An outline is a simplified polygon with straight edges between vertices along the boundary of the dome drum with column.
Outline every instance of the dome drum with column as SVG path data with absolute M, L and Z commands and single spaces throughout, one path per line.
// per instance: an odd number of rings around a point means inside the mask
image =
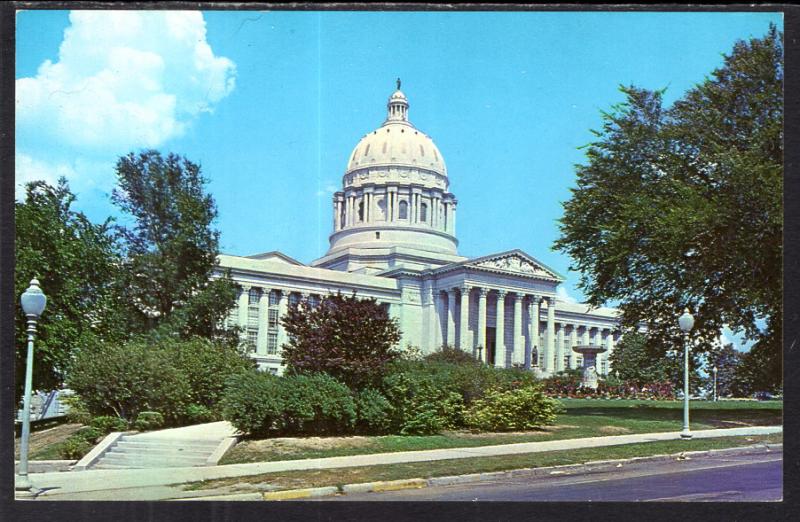
M 414 127 L 408 120 L 408 100 L 399 88 L 389 97 L 387 117 L 381 127 L 363 137 L 352 151 L 343 179 L 343 191 L 334 193 L 334 230 L 330 237 L 329 255 L 350 248 L 384 248 L 388 244 L 430 252 L 457 255 L 457 242 L 455 235 L 455 214 L 457 201 L 454 195 L 448 191 L 449 183 L 444 159 L 431 138 Z

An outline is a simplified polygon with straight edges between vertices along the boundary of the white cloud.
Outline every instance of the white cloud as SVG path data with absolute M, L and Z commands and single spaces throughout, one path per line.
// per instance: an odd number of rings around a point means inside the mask
M 212 111 L 215 104 L 231 92 L 235 84 L 235 64 L 227 58 L 216 56 L 207 41 L 203 13 L 191 11 L 86 11 L 70 12 L 70 26 L 65 30 L 57 62 L 44 61 L 34 77 L 16 79 L 17 132 L 25 136 L 26 131 L 38 137 L 45 136 L 72 147 L 112 150 L 118 154 L 135 147 L 156 147 L 172 138 L 181 136 L 199 114 Z
M 72 178 L 75 177 L 75 171 L 69 165 L 63 164 L 54 165 L 41 161 L 37 160 L 26 154 L 16 152 L 15 157 L 15 198 L 19 200 L 24 199 L 25 191 L 24 185 L 29 182 L 42 180 L 51 185 L 55 185 L 60 177 Z
M 556 295 L 558 299 L 562 301 L 574 304 L 578 302 L 574 297 L 570 296 L 564 286 L 558 286 Z

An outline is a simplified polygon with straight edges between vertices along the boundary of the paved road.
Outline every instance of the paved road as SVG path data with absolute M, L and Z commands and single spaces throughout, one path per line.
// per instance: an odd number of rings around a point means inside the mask
M 778 501 L 782 499 L 782 452 L 777 451 L 767 454 L 699 458 L 695 460 L 659 462 L 644 464 L 627 465 L 612 472 L 543 477 L 521 477 L 488 482 L 378 493 L 351 494 L 322 500 L 353 501 L 425 500 L 448 501 L 753 501 Z

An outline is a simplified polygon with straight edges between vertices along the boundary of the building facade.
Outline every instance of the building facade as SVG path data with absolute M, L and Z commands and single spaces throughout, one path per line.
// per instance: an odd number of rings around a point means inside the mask
M 450 182 L 443 156 L 430 137 L 413 126 L 408 119 L 409 102 L 398 86 L 387 102 L 387 118 L 380 127 L 362 137 L 351 154 L 343 178 L 342 189 L 333 195 L 333 226 L 328 253 L 308 266 L 277 251 L 247 256 L 219 255 L 218 274 L 228 271 L 240 290 L 229 320 L 243 327 L 260 368 L 276 373 L 281 373 L 281 347 L 287 339 L 279 320 L 291 303 L 306 298 L 312 305 L 325 295 L 338 292 L 376 299 L 398 320 L 402 334 L 401 346 L 417 346 L 427 354 L 446 344 L 471 353 L 486 363 L 504 367 L 519 365 L 545 376 L 582 365 L 580 358 L 571 347 L 580 344 L 601 344 L 609 350 L 598 358 L 597 373 L 608 374 L 608 358 L 618 337 L 616 310 L 566 302 L 556 297 L 558 285 L 564 280 L 560 274 L 519 249 L 473 258 L 458 255 L 456 232 L 457 197 L 449 191 Z

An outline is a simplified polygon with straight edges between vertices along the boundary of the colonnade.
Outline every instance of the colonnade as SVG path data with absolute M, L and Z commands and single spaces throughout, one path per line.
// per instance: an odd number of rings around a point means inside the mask
M 447 344 L 475 354 L 484 362 L 500 367 L 506 367 L 509 351 L 511 364 L 538 368 L 542 373 L 550 374 L 578 367 L 578 355 L 571 348 L 578 344 L 604 344 L 607 349 L 606 353 L 598 357 L 598 365 L 605 361 L 614 348 L 614 328 L 556 319 L 555 297 L 466 285 L 440 291 L 436 305 L 442 333 L 442 344 Z M 490 293 L 495 295 L 495 322 L 493 339 L 487 338 L 488 312 L 487 300 Z M 477 321 L 471 321 L 475 327 L 470 337 L 470 304 L 477 297 Z M 506 321 L 506 297 L 511 299 L 512 312 Z M 506 328 L 512 329 L 511 346 L 506 345 Z M 494 344 L 494 360 L 490 361 L 487 346 Z M 542 321 L 541 314 L 543 305 L 547 311 L 546 320 Z M 577 335 L 582 329 L 582 336 Z
M 394 223 L 409 225 L 422 225 L 455 235 L 456 202 L 451 194 L 436 190 L 425 188 L 392 186 L 378 187 L 368 186 L 334 194 L 334 232 L 359 225 Z

